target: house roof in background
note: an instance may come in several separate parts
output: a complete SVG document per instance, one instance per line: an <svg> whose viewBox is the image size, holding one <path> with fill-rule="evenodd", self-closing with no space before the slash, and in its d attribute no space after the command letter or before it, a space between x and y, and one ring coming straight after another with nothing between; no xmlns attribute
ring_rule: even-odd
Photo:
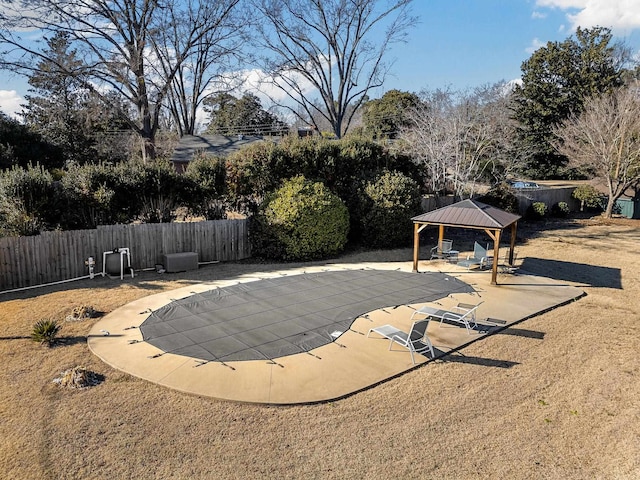
<svg viewBox="0 0 640 480"><path fill-rule="evenodd" d="M245 146L258 141L262 141L264 137L258 136L234 135L235 136L215 135L185 135L180 140L171 158L172 163L187 163L192 160L195 153L199 151L203 151L209 154L220 156L226 156L236 151Z"/></svg>

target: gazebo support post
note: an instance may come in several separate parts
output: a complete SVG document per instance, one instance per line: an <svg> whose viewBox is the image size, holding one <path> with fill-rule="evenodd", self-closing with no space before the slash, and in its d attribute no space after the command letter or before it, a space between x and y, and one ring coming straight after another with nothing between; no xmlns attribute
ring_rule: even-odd
<svg viewBox="0 0 640 480"><path fill-rule="evenodd" d="M517 222L514 222L511 226L511 238L509 256L509 265L513 266L516 237L517 226Z"/></svg>
<svg viewBox="0 0 640 480"><path fill-rule="evenodd" d="M445 227L442 223L440 226L439 224L439 239L438 244L441 245L444 238Z"/></svg>
<svg viewBox="0 0 640 480"><path fill-rule="evenodd" d="M497 285L497 271L499 260L499 249L501 233L500 229L495 230L494 249L492 267L492 276L491 285Z"/></svg>
<svg viewBox="0 0 640 480"><path fill-rule="evenodd" d="M413 273L417 273L418 271L419 244L420 240L419 238L420 228L420 223L414 223L414 237L413 260Z"/></svg>
<svg viewBox="0 0 640 480"><path fill-rule="evenodd" d="M491 238L494 244L493 252L493 256L494 260L492 263L492 275L491 284L496 286L497 282L497 266L499 259L499 248L501 233L500 229L493 230L485 229L485 233Z"/></svg>

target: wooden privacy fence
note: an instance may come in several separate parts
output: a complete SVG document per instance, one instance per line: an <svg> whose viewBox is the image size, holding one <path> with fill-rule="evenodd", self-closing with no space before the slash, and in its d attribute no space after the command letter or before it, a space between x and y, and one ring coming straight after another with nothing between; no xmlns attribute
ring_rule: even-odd
<svg viewBox="0 0 640 480"><path fill-rule="evenodd" d="M160 263L164 254L184 252L198 252L199 262L240 260L250 256L248 236L248 221L243 219L196 222L100 226L96 229L86 230L45 232L37 236L0 238L0 291L72 279L88 275L88 269L84 262L91 256L96 262L95 273L102 272L102 252L112 251L116 248L130 248L131 266L136 270L151 268Z"/></svg>

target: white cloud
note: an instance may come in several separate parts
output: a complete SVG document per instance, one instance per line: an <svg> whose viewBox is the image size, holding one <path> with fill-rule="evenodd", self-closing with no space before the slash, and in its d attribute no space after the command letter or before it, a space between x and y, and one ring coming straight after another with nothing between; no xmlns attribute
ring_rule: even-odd
<svg viewBox="0 0 640 480"><path fill-rule="evenodd" d="M546 43L535 37L532 41L530 46L525 49L525 50L528 54L532 54L533 53L540 48L546 45Z"/></svg>
<svg viewBox="0 0 640 480"><path fill-rule="evenodd" d="M640 0L536 0L536 7L557 8L561 10L570 10L567 13L567 18L570 22L573 29L579 26L585 28L600 26L608 27L615 31L629 31L640 27Z"/></svg>
<svg viewBox="0 0 640 480"><path fill-rule="evenodd" d="M535 19L543 19L547 17L547 14L538 11L534 11L532 14L532 18Z"/></svg>
<svg viewBox="0 0 640 480"><path fill-rule="evenodd" d="M21 104L24 103L24 99L19 95L16 90L0 90L0 110L10 117L17 118L19 113L21 110Z"/></svg>

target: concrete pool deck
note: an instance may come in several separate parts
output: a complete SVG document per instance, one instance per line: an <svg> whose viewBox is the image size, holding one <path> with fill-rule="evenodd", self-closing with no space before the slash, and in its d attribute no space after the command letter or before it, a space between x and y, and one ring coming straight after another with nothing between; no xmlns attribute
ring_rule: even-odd
<svg viewBox="0 0 640 480"><path fill-rule="evenodd" d="M307 352L268 360L237 361L233 362L200 361L193 358L167 353L143 341L139 327L151 312L177 299L214 288L273 277L331 270L364 269L411 271L412 262L333 264L296 270L275 271L228 281L220 280L190 286L145 297L118 308L94 324L88 336L89 349L106 363L117 369L138 377L179 391L231 401L270 404L292 404L321 402L342 398L380 383L434 360L416 354L416 366L412 363L409 351L396 344L390 352L388 340L366 335L371 328L388 323L407 332L411 325L411 314L422 305L431 305L446 309L460 302L477 304L482 301L477 314L478 323L486 325L490 333L509 332L509 326L583 296L583 290L568 283L524 273L498 275L499 285L490 285L491 272L468 270L457 266L437 261L420 263L421 272L436 271L443 272L472 286L474 293L457 293L430 303L379 309L358 318L336 341ZM431 321L426 332L434 347L436 359L486 336L474 330L470 335L465 328Z"/></svg>

